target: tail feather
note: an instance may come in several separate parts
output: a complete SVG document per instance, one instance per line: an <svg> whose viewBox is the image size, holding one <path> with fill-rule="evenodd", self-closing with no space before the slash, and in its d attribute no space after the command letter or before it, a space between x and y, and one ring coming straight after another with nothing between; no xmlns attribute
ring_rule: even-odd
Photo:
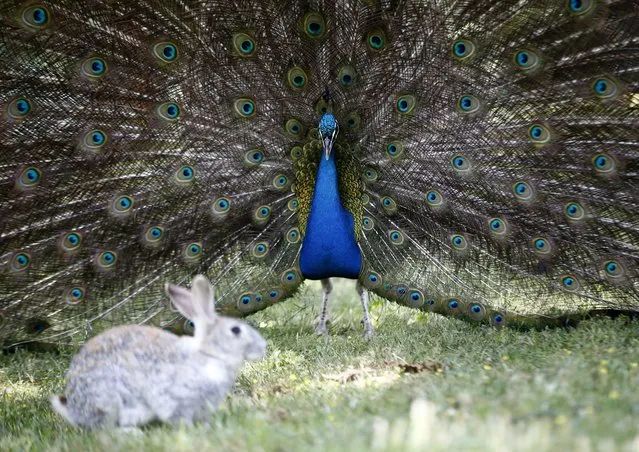
<svg viewBox="0 0 639 452"><path fill-rule="evenodd" d="M351 213L363 258L361 284L388 299L419 309L488 323L561 323L561 318L595 310L639 311L639 33L637 0L523 0L355 1L151 0L140 3L117 0L0 2L1 117L0 223L0 340L82 341L100 324L151 321L170 328L183 321L169 307L161 289L166 281L182 284L198 273L206 274L218 290L218 309L237 315L250 314L292 296L305 278L298 266L322 148L316 129L320 115L332 111L340 127L335 146L342 205Z"/></svg>

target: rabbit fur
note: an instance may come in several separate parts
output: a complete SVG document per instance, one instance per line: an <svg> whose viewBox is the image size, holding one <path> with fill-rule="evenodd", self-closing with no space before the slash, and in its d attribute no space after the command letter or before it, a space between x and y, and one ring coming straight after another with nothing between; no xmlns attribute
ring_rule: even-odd
<svg viewBox="0 0 639 452"><path fill-rule="evenodd" d="M194 323L194 335L180 337L158 328L138 325L121 326L110 329L88 341L73 359L67 374L67 385L64 395L52 396L53 409L73 425L90 429L108 427L136 427L152 422L192 424L196 422L205 422L218 407L234 384L237 375L245 360L257 360L264 356L267 342L257 331L241 320L216 314L212 288L205 276L199 275L194 278L191 290L167 283L164 289L179 312Z"/></svg>

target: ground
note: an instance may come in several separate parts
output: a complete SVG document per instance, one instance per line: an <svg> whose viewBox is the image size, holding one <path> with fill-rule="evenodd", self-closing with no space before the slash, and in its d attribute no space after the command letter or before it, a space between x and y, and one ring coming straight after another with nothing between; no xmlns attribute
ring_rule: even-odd
<svg viewBox="0 0 639 452"><path fill-rule="evenodd" d="M336 286L330 339L312 334L320 305L319 284L306 287L298 297L250 318L269 340L266 359L246 366L229 398L208 427L180 428L153 426L136 435L119 432L85 432L70 427L50 410L49 395L63 391L64 374L74 350L51 353L21 351L0 356L0 451L46 450L222 450L329 451L404 450L563 450L639 450L639 321L626 319L592 319L571 330L557 329L538 332L524 332L473 325L435 315L426 315L377 299L370 308L378 335L369 343L361 337L359 301L353 285L347 283Z"/></svg>

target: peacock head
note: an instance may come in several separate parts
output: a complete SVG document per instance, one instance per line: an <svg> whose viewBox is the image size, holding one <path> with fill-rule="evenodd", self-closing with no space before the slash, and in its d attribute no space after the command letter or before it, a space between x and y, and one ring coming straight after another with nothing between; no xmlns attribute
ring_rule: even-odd
<svg viewBox="0 0 639 452"><path fill-rule="evenodd" d="M325 156L326 160L328 160L332 150L333 145L338 133L338 125L335 117L330 113L324 113L319 123L319 133L323 143L323 149Z"/></svg>

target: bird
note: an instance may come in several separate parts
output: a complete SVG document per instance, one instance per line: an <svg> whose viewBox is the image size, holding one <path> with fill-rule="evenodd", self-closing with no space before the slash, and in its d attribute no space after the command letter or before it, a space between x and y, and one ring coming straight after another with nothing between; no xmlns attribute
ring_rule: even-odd
<svg viewBox="0 0 639 452"><path fill-rule="evenodd" d="M332 278L354 278L363 312L364 336L374 335L368 304L371 296L480 325L539 328L570 325L588 315L639 312L639 4L634 0L261 0L60 0L0 1L0 146L0 268L0 342L6 345L31 341L82 342L103 324L146 323L189 328L162 295L164 283L187 284L199 272L216 286L217 310L227 315L245 316L290 299L306 280L321 280L323 302L316 332L326 334Z"/></svg>

